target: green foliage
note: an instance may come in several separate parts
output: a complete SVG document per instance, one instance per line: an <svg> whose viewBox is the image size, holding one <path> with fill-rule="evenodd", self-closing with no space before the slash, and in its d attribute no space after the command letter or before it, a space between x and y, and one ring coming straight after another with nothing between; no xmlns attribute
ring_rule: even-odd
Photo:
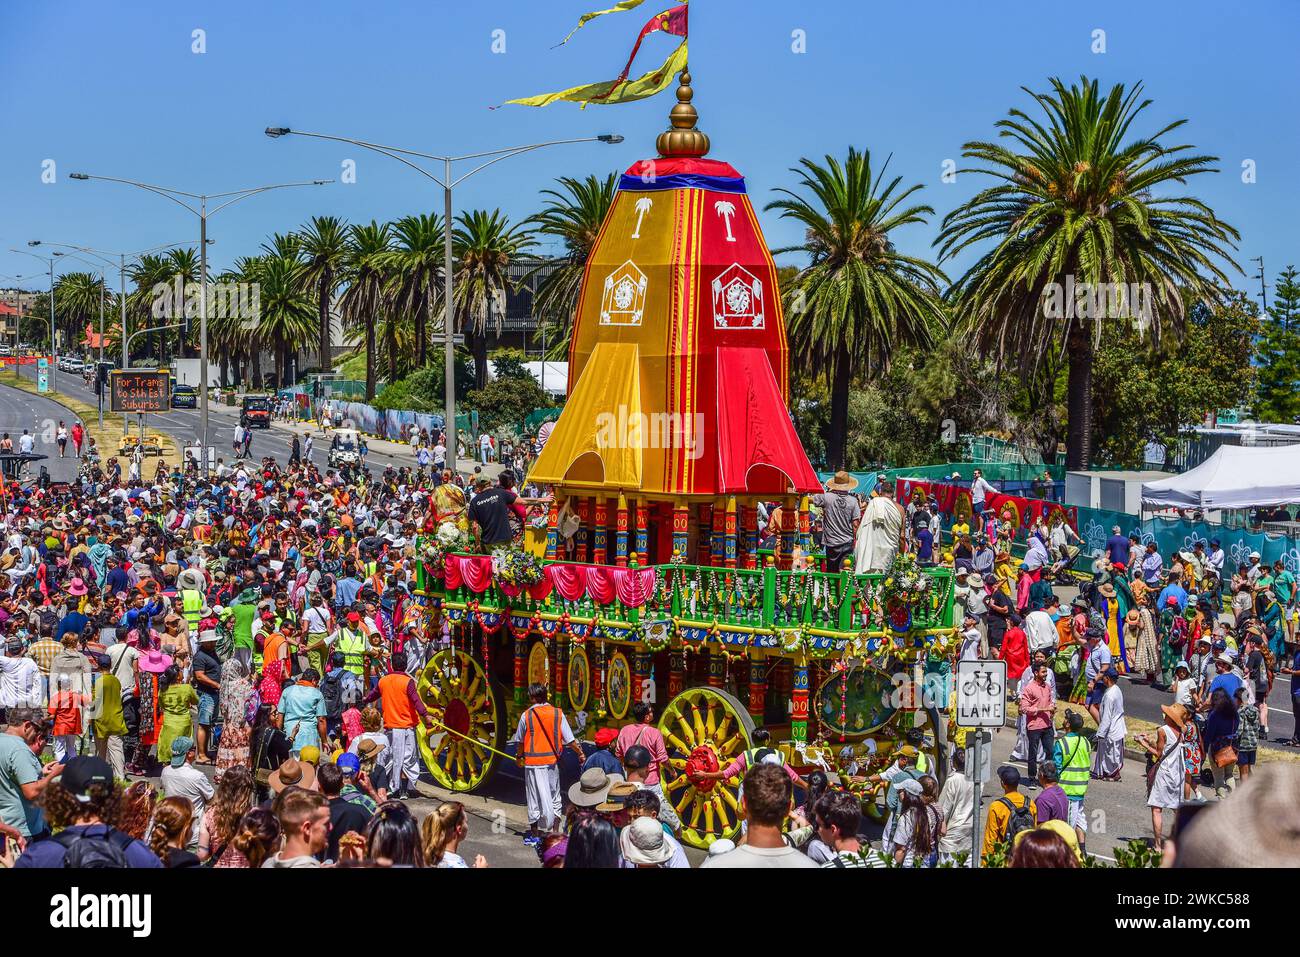
<svg viewBox="0 0 1300 957"><path fill-rule="evenodd" d="M1130 324L1121 320L1106 326L1094 369L1094 437L1100 460L1116 466L1134 468L1142 466L1147 442L1156 442L1172 453L1183 430L1216 410L1249 403L1255 381L1250 362L1252 342L1259 328L1251 302L1241 293L1228 293L1222 306L1199 301L1190 308L1182 341L1166 339L1158 343L1142 338Z"/></svg>
<svg viewBox="0 0 1300 957"><path fill-rule="evenodd" d="M1011 857L1011 849L1010 842L1006 840L997 841L989 852L984 853L981 859L981 866L987 868L1004 868L1009 866Z"/></svg>
<svg viewBox="0 0 1300 957"><path fill-rule="evenodd" d="M1146 840L1138 838L1129 840L1126 847L1116 847L1115 852L1116 868L1159 868L1161 864L1162 853Z"/></svg>
<svg viewBox="0 0 1300 957"><path fill-rule="evenodd" d="M379 390L371 404L378 410L402 410L431 413L443 413L445 403L443 366L439 363L419 369ZM466 356L458 353L455 373L457 400L458 404L466 399L473 381L473 370Z"/></svg>
<svg viewBox="0 0 1300 957"><path fill-rule="evenodd" d="M493 379L483 389L473 390L467 394L465 403L468 408L478 411L481 425L490 431L506 427L516 427L533 410L551 405L552 400L531 375L522 378L513 377Z"/></svg>
<svg viewBox="0 0 1300 957"><path fill-rule="evenodd" d="M495 378L500 379L526 379L534 381L532 374L526 369L524 364L527 360L525 353L521 349L503 348L492 353L491 358L495 368Z"/></svg>
<svg viewBox="0 0 1300 957"><path fill-rule="evenodd" d="M1265 322L1256 344L1255 356L1258 367L1258 386L1254 415L1257 420L1266 422L1293 423L1300 421L1300 283L1295 266L1288 266L1275 283L1275 302L1268 310L1272 322Z"/></svg>

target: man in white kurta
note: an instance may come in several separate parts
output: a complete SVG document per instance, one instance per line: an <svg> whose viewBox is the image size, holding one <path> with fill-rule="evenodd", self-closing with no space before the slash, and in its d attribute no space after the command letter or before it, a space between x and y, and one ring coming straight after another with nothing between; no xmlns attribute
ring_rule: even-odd
<svg viewBox="0 0 1300 957"><path fill-rule="evenodd" d="M903 511L887 491L875 493L865 508L857 533L855 547L855 574L862 574L871 572L880 573L888 569L900 550L905 519Z"/></svg>
<svg viewBox="0 0 1300 957"><path fill-rule="evenodd" d="M1124 743L1127 731L1124 715L1124 700L1118 684L1118 672L1111 666L1102 672L1100 680L1107 686L1100 703L1093 771L1094 776L1103 779L1118 780L1124 761Z"/></svg>
<svg viewBox="0 0 1300 957"><path fill-rule="evenodd" d="M548 694L544 685L534 684L529 687L530 707L521 714L515 734L507 744L518 744L517 759L523 770L530 832L524 841L535 847L541 840L541 834L558 830L561 820L563 802L558 763L565 746L575 751L580 763L585 760L585 755L572 733L566 717L547 702Z"/></svg>

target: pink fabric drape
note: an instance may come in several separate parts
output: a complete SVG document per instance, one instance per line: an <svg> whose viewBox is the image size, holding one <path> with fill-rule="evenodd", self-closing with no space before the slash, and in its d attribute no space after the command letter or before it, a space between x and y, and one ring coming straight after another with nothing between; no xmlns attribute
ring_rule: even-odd
<svg viewBox="0 0 1300 957"><path fill-rule="evenodd" d="M492 567L491 558L487 556L467 556L447 555L445 562L445 582L448 589L456 589L463 585L476 593L483 593L492 582Z"/></svg>

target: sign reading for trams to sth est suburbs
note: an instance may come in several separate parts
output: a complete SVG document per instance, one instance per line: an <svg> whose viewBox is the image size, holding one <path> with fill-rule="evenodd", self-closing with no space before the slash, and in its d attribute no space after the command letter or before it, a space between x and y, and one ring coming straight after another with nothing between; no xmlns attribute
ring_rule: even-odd
<svg viewBox="0 0 1300 957"><path fill-rule="evenodd" d="M110 387L110 407L112 412L131 413L158 413L170 411L171 385L171 373L165 370L127 370L112 370L109 377Z"/></svg>
<svg viewBox="0 0 1300 957"><path fill-rule="evenodd" d="M957 724L964 727L1002 727L1006 718L1006 701L1007 669L1006 662L1001 660L960 660L958 664L957 683Z"/></svg>

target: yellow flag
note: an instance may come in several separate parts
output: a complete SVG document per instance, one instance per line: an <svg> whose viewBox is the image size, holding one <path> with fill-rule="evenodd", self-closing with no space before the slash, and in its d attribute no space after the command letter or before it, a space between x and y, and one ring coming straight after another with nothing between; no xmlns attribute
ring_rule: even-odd
<svg viewBox="0 0 1300 957"><path fill-rule="evenodd" d="M614 6L608 9L588 13L581 16L577 25L558 45L563 45L590 20L607 14L627 11L633 9L642 4L645 0L622 0Z"/></svg>
<svg viewBox="0 0 1300 957"><path fill-rule="evenodd" d="M611 80L579 86L556 92L505 101L510 104L540 107L558 101L580 102L584 107L591 101L599 105L623 103L649 97L665 89L679 72L687 67L687 40L683 40L660 67L630 81Z"/></svg>

